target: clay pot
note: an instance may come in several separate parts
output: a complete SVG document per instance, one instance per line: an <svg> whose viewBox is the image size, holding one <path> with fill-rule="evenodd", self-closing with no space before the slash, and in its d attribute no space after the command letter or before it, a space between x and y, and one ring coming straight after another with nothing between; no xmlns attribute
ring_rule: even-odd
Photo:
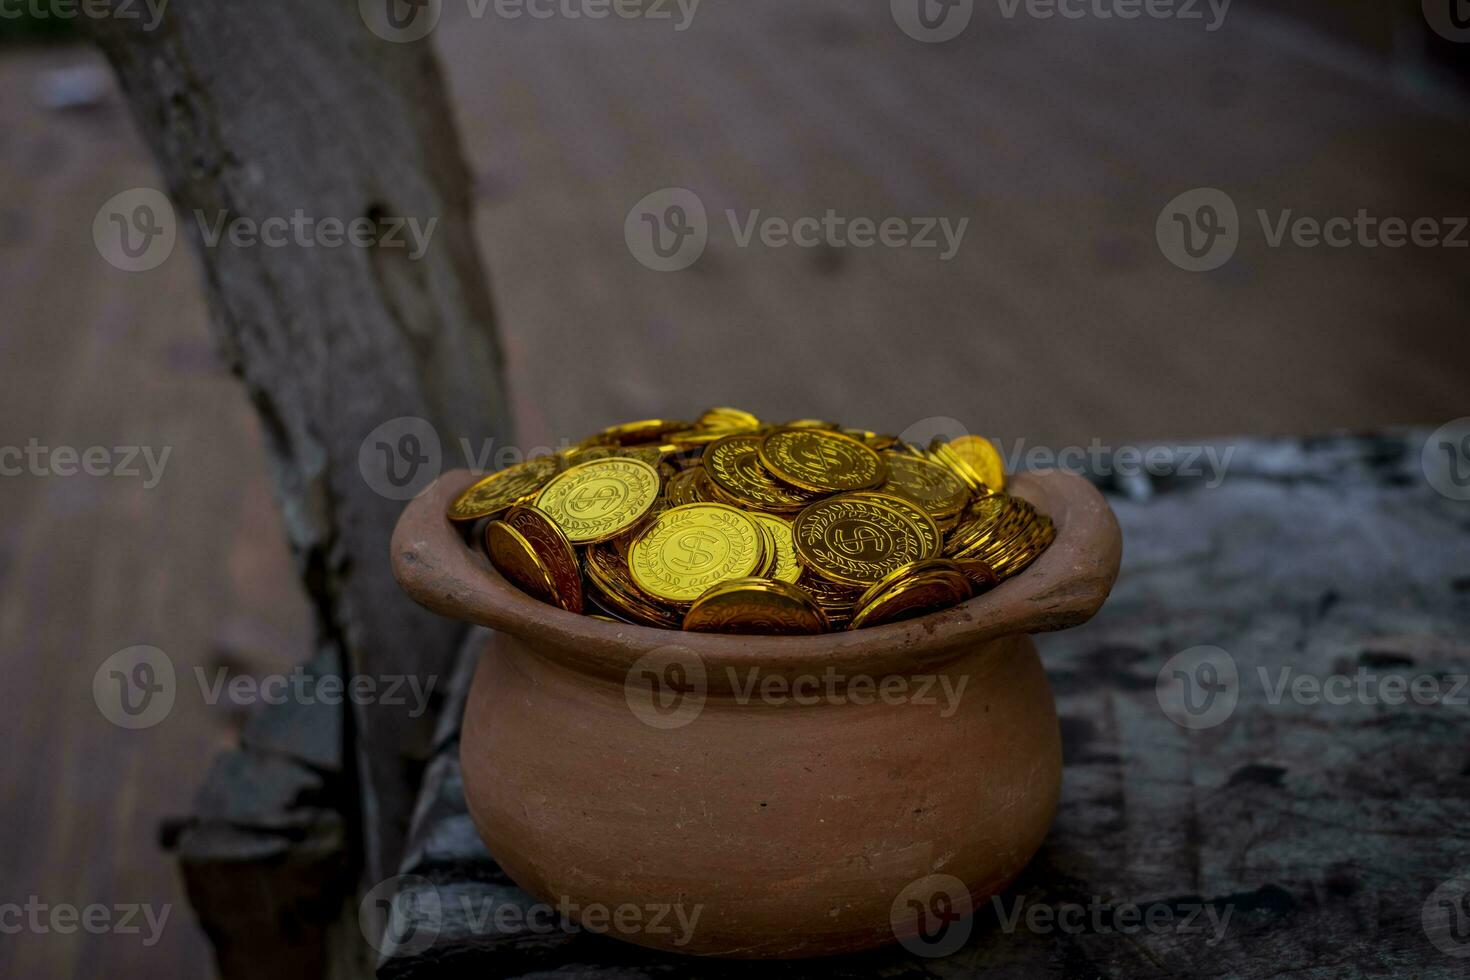
<svg viewBox="0 0 1470 980"><path fill-rule="evenodd" d="M446 503L473 479L462 470L446 474L406 508L391 543L395 575L408 594L437 613L496 629L478 666L463 721L461 757L467 806L491 854L521 888L600 931L641 944L688 953L738 957L803 957L854 951L904 939L927 928L914 914L946 887L968 889L943 907L979 907L1019 874L1046 836L1057 804L1063 763L1054 701L1030 634L1080 625L1100 608L1117 574L1121 548L1118 525L1101 495L1083 479L1055 472L1018 475L1012 489L1056 520L1058 539L1027 571L961 606L898 624L808 638L737 637L659 630L594 620L542 604L503 580L443 517Z"/></svg>

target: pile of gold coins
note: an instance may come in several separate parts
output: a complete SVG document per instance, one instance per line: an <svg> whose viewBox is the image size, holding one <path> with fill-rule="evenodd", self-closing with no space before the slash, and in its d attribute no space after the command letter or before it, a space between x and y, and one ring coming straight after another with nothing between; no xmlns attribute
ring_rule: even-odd
<svg viewBox="0 0 1470 980"><path fill-rule="evenodd" d="M889 436L810 419L771 425L739 409L713 408L693 422L650 420L613 426L560 453L529 460L484 477L452 502L447 515L481 542L494 568L528 594L572 612L653 627L742 634L803 635L890 623L955 605L1021 571L1048 547L1056 535L1052 521L1020 497L1006 494L1002 458L990 441L971 435L918 447Z"/></svg>

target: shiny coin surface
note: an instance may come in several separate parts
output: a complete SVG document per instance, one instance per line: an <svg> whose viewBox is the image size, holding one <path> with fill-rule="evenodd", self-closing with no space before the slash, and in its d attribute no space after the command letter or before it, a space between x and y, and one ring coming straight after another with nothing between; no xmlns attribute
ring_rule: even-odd
<svg viewBox="0 0 1470 980"><path fill-rule="evenodd" d="M935 520L920 506L908 499L890 494L873 491L865 491L844 495L848 499L871 502L884 505L897 510L912 521L919 532L923 543L922 559L939 557L942 549L943 538Z"/></svg>
<svg viewBox="0 0 1470 980"><path fill-rule="evenodd" d="M554 605L561 605L550 571L542 564L533 546L521 533L502 521L493 521L487 525L485 533L485 548L492 564L504 577L523 591L544 602Z"/></svg>
<svg viewBox="0 0 1470 980"><path fill-rule="evenodd" d="M686 604L696 599L714 584L733 578L749 577L763 562L763 536L753 520L738 509L724 505L701 503L672 508L661 515L634 541L629 551L629 570L636 586L652 597L671 603Z"/></svg>
<svg viewBox="0 0 1470 980"><path fill-rule="evenodd" d="M966 462L978 475L984 484L994 491L1004 490L1006 485L1005 469L1003 459L997 447L987 439L979 436L968 435L955 438L948 444L951 451Z"/></svg>
<svg viewBox="0 0 1470 980"><path fill-rule="evenodd" d="M866 593L849 625L849 629L858 629L908 619L953 606L969 598L972 590L968 580L954 563L941 560L931 560L900 570L879 587Z"/></svg>
<svg viewBox="0 0 1470 980"><path fill-rule="evenodd" d="M466 523L486 517L498 517L512 506L533 499L563 465L555 456L543 456L516 464L486 476L461 493L450 505L447 512L449 519Z"/></svg>
<svg viewBox="0 0 1470 980"><path fill-rule="evenodd" d="M672 506L680 506L701 501L697 482L703 475L702 467L694 466L679 472L665 482L665 495Z"/></svg>
<svg viewBox="0 0 1470 980"><path fill-rule="evenodd" d="M827 429L797 427L779 429L765 436L759 447L760 461L778 480L811 491L825 493L870 489L886 479L886 466L877 452L855 439Z"/></svg>
<svg viewBox="0 0 1470 980"><path fill-rule="evenodd" d="M583 609L582 570L574 548L561 530L547 514L530 505L518 505L510 509L502 519L505 524L519 533L535 552L539 563L549 574L555 593L555 603L568 611L580 613Z"/></svg>
<svg viewBox="0 0 1470 980"><path fill-rule="evenodd" d="M684 630L749 635L810 635L828 631L829 625L826 616L814 601L801 589L790 583L764 578L742 578L716 584L696 599L683 619Z"/></svg>
<svg viewBox="0 0 1470 980"><path fill-rule="evenodd" d="M778 481L767 471L760 457L762 437L753 435L737 435L722 438L706 447L703 458L705 474L713 485L732 503L760 510L793 513L820 498L820 494Z"/></svg>
<svg viewBox="0 0 1470 980"><path fill-rule="evenodd" d="M717 407L706 410L696 422L696 428L729 430L734 431L759 429L762 423L759 418L752 413L740 409L725 407Z"/></svg>
<svg viewBox="0 0 1470 980"><path fill-rule="evenodd" d="M659 441L668 434L689 428L691 424L687 422L656 419L649 419L615 425L601 431L586 441L590 445L605 444L614 444L627 446Z"/></svg>
<svg viewBox="0 0 1470 980"><path fill-rule="evenodd" d="M926 448L861 427L813 418L771 426L746 410L715 406L687 421L652 419L610 426L562 451L486 476L458 496L445 511L472 540L479 538L496 569L530 596L591 617L649 627L751 634L794 634L877 625L953 604L1022 572L1052 544L1057 530L1031 503L1004 491L1004 467L995 446L980 437L938 438Z"/></svg>
<svg viewBox="0 0 1470 980"><path fill-rule="evenodd" d="M637 459L657 468L663 462L665 455L675 452L677 447L653 444L638 446L597 445L571 449L565 453L565 460L568 467L596 460L612 458L626 458Z"/></svg>
<svg viewBox="0 0 1470 980"><path fill-rule="evenodd" d="M987 590L999 581L999 577L994 569L984 561L976 559L956 560L956 564L961 572L969 581L974 592L978 593Z"/></svg>
<svg viewBox="0 0 1470 980"><path fill-rule="evenodd" d="M590 587L589 601L615 617L631 623L662 628L678 628L682 619L679 613L672 609L654 602L637 588L631 577L625 555L610 543L589 545L584 551L587 580Z"/></svg>
<svg viewBox="0 0 1470 980"><path fill-rule="evenodd" d="M967 485L947 467L906 453L886 452L882 456L887 467L888 479L879 487L880 491L905 498L917 504L936 519L952 517L969 503L970 491Z"/></svg>
<svg viewBox="0 0 1470 980"><path fill-rule="evenodd" d="M773 555L767 577L794 584L799 578L801 569L795 550L791 523L783 518L769 514L749 511L747 515L767 532Z"/></svg>
<svg viewBox="0 0 1470 980"><path fill-rule="evenodd" d="M938 571L947 572L962 572L957 563L949 559L935 558L920 560L901 567L866 589L857 599L857 606L861 608L870 604L884 592L899 583L921 575Z"/></svg>
<svg viewBox="0 0 1470 980"><path fill-rule="evenodd" d="M854 500L845 495L815 503L801 512L793 523L793 535L798 557L804 567L838 583L865 587L875 583L900 567L924 557L927 549L923 533L918 525L894 505L867 499Z"/></svg>
<svg viewBox="0 0 1470 980"><path fill-rule="evenodd" d="M620 458L610 458L581 464L563 472L549 481L536 498L536 506L550 516L573 544L593 543L609 539L633 526L645 515L658 497L661 489L659 474L653 467L639 460Z"/></svg>

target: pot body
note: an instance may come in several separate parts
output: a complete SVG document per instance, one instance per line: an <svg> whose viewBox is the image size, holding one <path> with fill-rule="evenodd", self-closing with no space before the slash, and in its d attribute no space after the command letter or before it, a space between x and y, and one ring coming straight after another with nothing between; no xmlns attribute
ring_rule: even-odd
<svg viewBox="0 0 1470 980"><path fill-rule="evenodd" d="M1060 787L1061 745L1052 694L1030 636L1001 636L958 649L909 673L870 674L805 667L704 667L692 653L673 675L631 668L625 678L579 668L539 648L536 637L494 635L479 665L467 703L461 746L464 787L471 816L494 857L520 887L587 926L636 943L685 953L752 958L815 956L860 950L904 938L905 900L958 878L976 908L1016 876L1041 844L1053 819Z"/></svg>

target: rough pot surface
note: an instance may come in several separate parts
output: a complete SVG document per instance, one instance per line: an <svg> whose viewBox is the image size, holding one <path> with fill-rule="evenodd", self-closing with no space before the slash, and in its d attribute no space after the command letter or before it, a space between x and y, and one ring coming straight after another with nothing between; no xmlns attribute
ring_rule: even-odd
<svg viewBox="0 0 1470 980"><path fill-rule="evenodd" d="M1079 625L1099 609L1117 574L1121 545L1117 524L1102 497L1083 479L1060 473L1019 474L1012 489L1055 519L1059 533L1052 547L1021 575L958 607L899 624L817 637L733 637L659 630L594 620L539 603L503 580L443 518L444 506L474 478L461 470L444 476L407 507L392 541L394 569L404 590L432 610L499 630L482 658L466 708L461 751L467 805L490 851L519 886L594 928L636 943L689 953L749 957L815 956L856 950L926 933L937 917L982 903L1022 870L1047 833L1056 805L1062 764L1053 698L1029 633Z"/></svg>

